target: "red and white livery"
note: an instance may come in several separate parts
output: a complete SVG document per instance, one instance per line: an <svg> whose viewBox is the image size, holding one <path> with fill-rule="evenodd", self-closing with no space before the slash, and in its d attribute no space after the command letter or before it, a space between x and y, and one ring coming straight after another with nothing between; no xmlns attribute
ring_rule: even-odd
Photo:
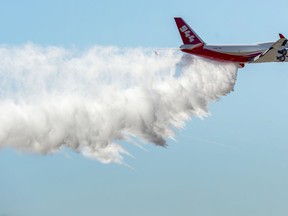
<svg viewBox="0 0 288 216"><path fill-rule="evenodd" d="M175 21L182 39L183 43L180 47L181 51L191 54L219 61L223 61L232 62L236 63L241 68L247 63L277 62L288 62L287 54L288 46L287 39L281 34L279 34L280 38L275 42L270 42L260 43L253 45L207 45L192 29L182 18L174 17Z"/></svg>

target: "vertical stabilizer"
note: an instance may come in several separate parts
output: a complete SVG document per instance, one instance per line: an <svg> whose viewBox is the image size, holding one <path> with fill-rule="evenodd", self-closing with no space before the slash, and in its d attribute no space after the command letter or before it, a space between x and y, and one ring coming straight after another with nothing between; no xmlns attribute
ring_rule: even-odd
<svg viewBox="0 0 288 216"><path fill-rule="evenodd" d="M204 44L204 42L192 29L182 18L176 17L174 18L180 34L183 42L183 44L194 44L192 45L200 44Z"/></svg>

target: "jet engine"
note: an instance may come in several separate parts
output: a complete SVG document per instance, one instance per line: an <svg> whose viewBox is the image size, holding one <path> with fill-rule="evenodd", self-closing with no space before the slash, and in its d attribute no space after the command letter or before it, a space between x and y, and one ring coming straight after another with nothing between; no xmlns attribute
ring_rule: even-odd
<svg viewBox="0 0 288 216"><path fill-rule="evenodd" d="M278 51L279 55L277 56L277 60L282 61L280 62L284 62L286 59L286 58L288 47L284 46L281 46Z"/></svg>

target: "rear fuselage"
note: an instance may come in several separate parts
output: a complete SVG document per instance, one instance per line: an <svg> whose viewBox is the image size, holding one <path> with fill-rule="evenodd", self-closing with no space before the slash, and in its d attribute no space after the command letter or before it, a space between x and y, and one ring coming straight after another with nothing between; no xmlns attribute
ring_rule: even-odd
<svg viewBox="0 0 288 216"><path fill-rule="evenodd" d="M207 44L195 45L187 44L181 46L180 49L184 52L201 56L207 58L220 61L227 61L241 63L246 63L258 55L262 53L266 50L273 45L273 42L267 42L265 43L261 43L253 45L205 45Z"/></svg>

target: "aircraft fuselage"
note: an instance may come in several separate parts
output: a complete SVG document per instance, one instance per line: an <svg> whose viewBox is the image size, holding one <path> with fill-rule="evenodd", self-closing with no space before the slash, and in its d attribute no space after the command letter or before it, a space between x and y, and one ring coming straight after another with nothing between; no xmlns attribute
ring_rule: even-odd
<svg viewBox="0 0 288 216"><path fill-rule="evenodd" d="M211 59L221 61L228 61L240 63L246 63L258 55L262 53L274 44L274 42L267 42L265 43L261 43L253 45L209 45L203 44L203 46L183 45L180 47L181 51L191 54L199 55L200 56Z"/></svg>

